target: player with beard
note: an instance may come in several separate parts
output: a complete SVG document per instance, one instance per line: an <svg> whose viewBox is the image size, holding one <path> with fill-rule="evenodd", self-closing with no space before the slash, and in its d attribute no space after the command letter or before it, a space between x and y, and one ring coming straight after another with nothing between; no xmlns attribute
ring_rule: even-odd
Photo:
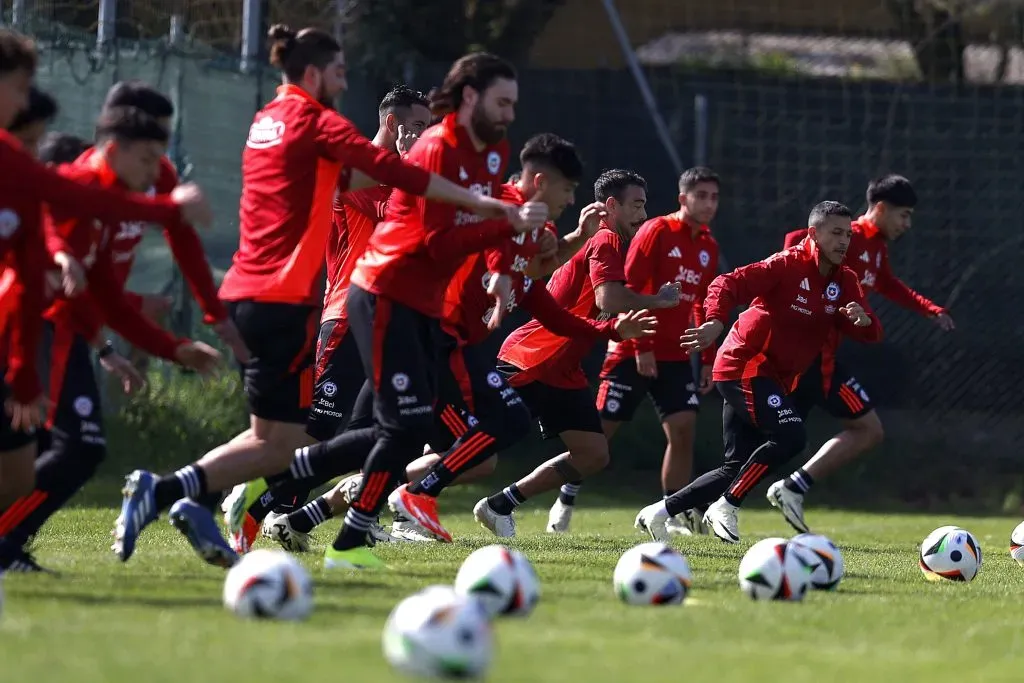
<svg viewBox="0 0 1024 683"><path fill-rule="evenodd" d="M113 550L123 562L132 556L139 533L177 500L198 499L199 505L181 505L174 521L201 558L214 565L231 566L238 557L220 533L212 513L224 489L287 468L295 449L312 442L305 430L312 398L314 346L321 308L320 279L331 222L331 204L335 192L367 188L379 182L403 191L412 203L424 197L453 214L457 204L485 217L518 217L518 208L472 191L426 169L403 161L394 151L376 147L330 105L346 87L344 54L335 38L323 31L312 27L296 32L279 24L270 29L272 63L281 69L284 81L276 98L255 115L242 157L242 193L240 201L240 244L219 291L253 359L244 366L244 385L250 411L250 428L189 466L161 477L140 469L127 476L121 512L115 524ZM250 500L245 502L228 531L237 534Z"/></svg>
<svg viewBox="0 0 1024 683"><path fill-rule="evenodd" d="M608 443L581 362L593 346L593 338L564 338L545 328L537 321L530 321L510 334L498 353L499 367L527 403L533 417L540 422L542 438L560 437L569 451L548 461L516 483L477 503L473 515L482 525L500 537L515 536L514 510L529 498L581 479L604 468L608 462ZM670 308L679 304L680 285L667 282L656 294L646 295L630 291L625 285L624 259L629 242L646 219L646 181L635 172L617 169L603 172L594 184L595 199L605 206L606 215L595 235L587 241L586 246L553 274L546 288L558 304L578 316L603 321L631 310Z"/></svg>
<svg viewBox="0 0 1024 683"><path fill-rule="evenodd" d="M326 254L327 284L316 351L313 400L306 432L317 441L326 441L343 432L349 423L354 403L366 379L353 336L349 332L345 303L351 274L375 227L384 217L391 188L378 186L337 194L334 199L333 221ZM404 85L395 87L382 100L378 108L379 128L372 142L377 146L405 154L430 123L429 103L425 95ZM248 508L240 533L232 533L229 540L236 552L247 552L266 517L264 533L275 530L284 516L293 511L297 500L305 501L311 485L291 482L270 490ZM231 510L245 490L245 485L238 485L222 504L226 520L230 519ZM378 540L387 540L376 526L370 531L378 534Z"/></svg>
<svg viewBox="0 0 1024 683"><path fill-rule="evenodd" d="M747 305L717 354L712 377L724 399L723 428L726 462L673 495L641 510L634 524L658 541L667 541L666 522L684 511L709 505L703 521L724 542L739 543L737 511L748 493L773 470L804 449L806 438L804 425L791 396L801 374L807 370L829 336L837 332L868 343L881 340L882 327L868 307L855 272L842 265L852 236L850 209L837 202L827 201L814 206L808 218L808 237L797 246L716 278L709 287L704 306L706 323L686 331L679 341L687 352L699 352L713 346L735 306Z"/></svg>
<svg viewBox="0 0 1024 683"><path fill-rule="evenodd" d="M835 334L822 349L821 355L801 378L793 397L800 414L805 418L816 404L840 421L844 430L825 443L807 462L788 477L770 485L767 496L770 503L781 511L787 521L801 533L810 531L803 517L803 498L816 481L834 472L881 442L883 435L882 424L866 391L857 377L836 360L839 337ZM856 273L865 292L875 291L902 307L932 319L944 331L952 330L955 324L946 310L910 288L893 273L889 262L888 245L909 230L917 196L909 180L899 175L889 174L872 181L867 188L868 212L852 223L853 233L845 265ZM806 229L786 234L785 247L795 246L806 237Z"/></svg>
<svg viewBox="0 0 1024 683"><path fill-rule="evenodd" d="M645 394L653 402L667 440L661 475L663 494L666 498L688 484L692 471L693 451L699 395L711 391L711 369L715 356L714 346L703 351L699 381L695 381L689 355L679 347L679 337L694 323L698 326L703 323L703 302L708 286L718 272L718 246L708 227L718 208L720 180L710 168L697 167L685 171L679 178L679 212L647 221L630 243L625 266L628 287L642 294L653 294L664 281L676 281L682 288L680 306L656 312L659 323L657 335L653 338L610 344L601 372L597 402L605 435L611 439L622 423L631 421ZM566 484L549 514L548 532L560 533L568 530L575 501L573 484ZM688 511L685 515L671 520L669 526L670 533L687 534L704 530L695 511Z"/></svg>

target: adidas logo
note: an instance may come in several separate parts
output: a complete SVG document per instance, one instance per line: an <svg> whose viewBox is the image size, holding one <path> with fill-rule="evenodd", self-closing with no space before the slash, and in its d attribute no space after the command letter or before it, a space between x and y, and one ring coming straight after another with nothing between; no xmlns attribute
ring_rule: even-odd
<svg viewBox="0 0 1024 683"><path fill-rule="evenodd" d="M682 258L681 250L677 247L673 247L668 254L669 257Z"/></svg>
<svg viewBox="0 0 1024 683"><path fill-rule="evenodd" d="M870 258L867 252L866 251L861 254L860 259L862 261L866 263L870 263Z"/></svg>
<svg viewBox="0 0 1024 683"><path fill-rule="evenodd" d="M808 291L810 290L809 281L806 277L801 281L800 285L800 289Z"/></svg>
<svg viewBox="0 0 1024 683"><path fill-rule="evenodd" d="M691 395L688 401L688 405L699 405L700 402L696 394L692 395Z"/></svg>

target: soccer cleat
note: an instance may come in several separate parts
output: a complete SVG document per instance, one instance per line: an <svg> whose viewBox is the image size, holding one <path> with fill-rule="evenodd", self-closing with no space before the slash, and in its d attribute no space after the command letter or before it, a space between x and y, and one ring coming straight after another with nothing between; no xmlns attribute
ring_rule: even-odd
<svg viewBox="0 0 1024 683"><path fill-rule="evenodd" d="M575 506L565 505L561 500L557 499L550 510L546 530L547 533L568 533Z"/></svg>
<svg viewBox="0 0 1024 683"><path fill-rule="evenodd" d="M685 511L682 515L685 516L686 526L690 531L692 535L709 535L709 530L703 519L703 512L696 508Z"/></svg>
<svg viewBox="0 0 1024 683"><path fill-rule="evenodd" d="M494 511L489 505L486 498L483 498L474 506L473 513L477 522L500 538L510 538L515 536L516 530L516 526L515 521L512 515L501 515Z"/></svg>
<svg viewBox="0 0 1024 683"><path fill-rule="evenodd" d="M666 527L667 522L670 518L664 506L663 500L643 508L635 518L634 527L649 534L654 541L663 542L667 542L669 538L669 534Z"/></svg>
<svg viewBox="0 0 1024 683"><path fill-rule="evenodd" d="M702 521L709 527L713 534L724 542L734 544L739 542L740 538L738 530L737 507L727 502L724 498L720 498L707 509Z"/></svg>
<svg viewBox="0 0 1024 683"><path fill-rule="evenodd" d="M431 535L417 523L413 520L401 514L396 514L392 525L390 534L396 541L400 541L424 543L436 542L436 538Z"/></svg>
<svg viewBox="0 0 1024 683"><path fill-rule="evenodd" d="M14 573L42 573L54 575L58 573L41 566L30 553L23 551L19 551L9 560L0 564L0 574L7 572Z"/></svg>
<svg viewBox="0 0 1024 683"><path fill-rule="evenodd" d="M223 500L220 505L220 509L224 514L226 519L235 502L239 497L243 496L247 485L243 483L235 486Z"/></svg>
<svg viewBox="0 0 1024 683"><path fill-rule="evenodd" d="M189 499L183 499L176 502L169 511L170 524L184 535L197 554L208 564L228 569L238 562L239 557L222 537L213 515L208 509Z"/></svg>
<svg viewBox="0 0 1024 683"><path fill-rule="evenodd" d="M329 569L380 569L387 567L367 546L360 546L355 548L339 551L328 545L324 555L324 568Z"/></svg>
<svg viewBox="0 0 1024 683"><path fill-rule="evenodd" d="M310 547L310 539L309 534L296 531L291 527L288 515L270 512L262 524L262 536L276 542L284 549L293 553L301 553L308 552Z"/></svg>
<svg viewBox="0 0 1024 683"><path fill-rule="evenodd" d="M692 536L693 532L686 517L685 513L682 513L674 517L670 517L666 522L666 531L669 535L680 536Z"/></svg>
<svg viewBox="0 0 1024 683"><path fill-rule="evenodd" d="M143 529L149 524L156 520L159 514L155 498L156 477L146 470L136 470L126 477L126 483L122 490L123 496L122 506L113 531L114 541L112 548L122 562L126 562L134 552L137 539Z"/></svg>
<svg viewBox="0 0 1024 683"><path fill-rule="evenodd" d="M390 494L388 498L388 505L392 511L403 515L418 523L426 533L443 542L449 543L453 540L450 534L441 523L438 517L436 499L426 495L409 493L407 485L402 485Z"/></svg>
<svg viewBox="0 0 1024 683"><path fill-rule="evenodd" d="M767 492L767 498L771 505L780 510L787 522L799 533L810 533L809 528L804 519L803 512L803 494L793 491L785 486L785 480L779 480L771 485Z"/></svg>
<svg viewBox="0 0 1024 683"><path fill-rule="evenodd" d="M245 487L239 491L237 485L229 496L231 503L225 500L223 507L227 507L224 517L231 548L235 553L242 554L247 553L260 532L260 524L247 512L269 488L265 480L260 478L239 486Z"/></svg>
<svg viewBox="0 0 1024 683"><path fill-rule="evenodd" d="M379 522L379 518L369 525L367 533L367 542L370 547L374 546L378 543L392 543L400 540L386 530Z"/></svg>

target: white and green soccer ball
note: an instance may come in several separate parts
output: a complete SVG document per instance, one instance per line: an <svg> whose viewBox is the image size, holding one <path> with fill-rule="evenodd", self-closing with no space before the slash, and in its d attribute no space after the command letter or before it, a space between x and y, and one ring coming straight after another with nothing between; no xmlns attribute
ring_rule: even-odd
<svg viewBox="0 0 1024 683"><path fill-rule="evenodd" d="M613 577L614 590L623 602L633 605L677 605L684 601L692 584L693 576L687 561L681 554L664 543L648 541L625 552L617 563Z"/></svg>
<svg viewBox="0 0 1024 683"><path fill-rule="evenodd" d="M225 607L240 617L288 620L301 620L309 616L313 608L313 593L312 582L306 569L290 554L281 550L258 549L245 555L229 571L224 582L223 599Z"/></svg>
<svg viewBox="0 0 1024 683"><path fill-rule="evenodd" d="M468 556L459 569L454 584L455 591L460 594L477 598L490 618L498 616L528 616L533 610L540 598L540 586L538 577L530 561L522 552L497 544L479 548Z"/></svg>
<svg viewBox="0 0 1024 683"><path fill-rule="evenodd" d="M751 598L757 600L799 601L803 599L811 585L811 578L821 562L812 551L796 543L791 543L783 538L768 538L754 544L745 554L739 566L738 578L741 590Z"/></svg>
<svg viewBox="0 0 1024 683"><path fill-rule="evenodd" d="M1010 555L1020 565L1024 566L1024 521L1012 531L1010 538Z"/></svg>
<svg viewBox="0 0 1024 683"><path fill-rule="evenodd" d="M392 611L384 627L382 642L384 656L393 667L408 675L435 678L480 678L489 668L493 655L493 635L489 618L477 598L459 595L449 586L431 586L401 601Z"/></svg>
<svg viewBox="0 0 1024 683"><path fill-rule="evenodd" d="M982 565L982 549L976 538L969 532L957 526L943 526L930 533L921 544L919 566L926 579L930 581L940 581L944 579L959 582L970 582L976 577Z"/></svg>
<svg viewBox="0 0 1024 683"><path fill-rule="evenodd" d="M820 590L831 590L837 587L845 573L845 566L843 557L838 547L826 536L807 533L803 533L792 538L791 542L800 545L815 554L820 562L811 575L811 584L813 588Z"/></svg>

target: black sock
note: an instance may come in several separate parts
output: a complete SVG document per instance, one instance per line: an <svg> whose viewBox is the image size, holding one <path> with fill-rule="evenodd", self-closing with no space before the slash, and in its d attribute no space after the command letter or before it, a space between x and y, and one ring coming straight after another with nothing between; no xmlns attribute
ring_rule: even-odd
<svg viewBox="0 0 1024 683"><path fill-rule="evenodd" d="M308 481L289 481L273 485L251 505L247 512L256 521L263 521L272 509L278 513L278 508L284 507L283 502L293 504L285 509L284 515L296 511L295 501L297 493L308 494Z"/></svg>
<svg viewBox="0 0 1024 683"><path fill-rule="evenodd" d="M581 481L580 481L566 483L561 486L558 499L563 505L570 506L574 506L577 497L582 483Z"/></svg>
<svg viewBox="0 0 1024 683"><path fill-rule="evenodd" d="M350 507L345 516L343 524L335 540L332 544L333 549L340 551L348 550L367 545L367 535L370 524L374 521L374 517L365 513Z"/></svg>
<svg viewBox="0 0 1024 683"><path fill-rule="evenodd" d="M206 476L202 469L194 465L190 465L180 469L174 473L163 477L156 483L155 491L156 505L159 510L167 509L177 501L183 498L189 498L196 499L206 494Z"/></svg>
<svg viewBox="0 0 1024 683"><path fill-rule="evenodd" d="M500 515L510 515L520 505L526 501L526 497L521 494L515 483L504 489L500 492L490 496L487 500L489 507L496 513Z"/></svg>
<svg viewBox="0 0 1024 683"><path fill-rule="evenodd" d="M288 515L288 521L294 531L305 533L310 533L312 529L332 518L333 514L332 510L325 497L321 496L298 510L295 511Z"/></svg>
<svg viewBox="0 0 1024 683"><path fill-rule="evenodd" d="M219 505L223 498L223 492L219 491L212 492L208 492L193 499L197 503L211 512L215 513Z"/></svg>
<svg viewBox="0 0 1024 683"><path fill-rule="evenodd" d="M273 512L280 514L289 514L299 509L307 503L312 490L305 486L304 489L288 499L280 502L273 508Z"/></svg>
<svg viewBox="0 0 1024 683"><path fill-rule="evenodd" d="M785 488L802 495L807 493L814 484L814 478L810 475L802 468L794 472L786 479L784 484Z"/></svg>

